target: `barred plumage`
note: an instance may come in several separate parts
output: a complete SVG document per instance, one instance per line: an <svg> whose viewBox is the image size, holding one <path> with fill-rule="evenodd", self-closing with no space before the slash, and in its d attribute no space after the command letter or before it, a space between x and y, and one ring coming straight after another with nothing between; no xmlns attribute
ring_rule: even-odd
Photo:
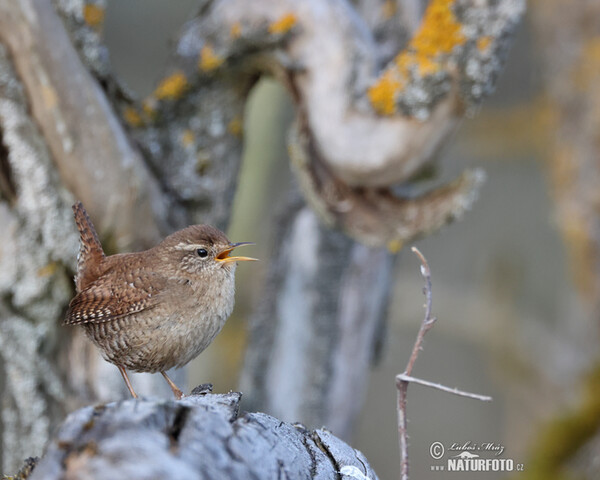
<svg viewBox="0 0 600 480"><path fill-rule="evenodd" d="M171 368L183 366L205 349L219 332L233 309L234 297L234 276L236 261L253 260L245 257L230 257L229 253L239 244L231 244L222 231L207 225L194 225L174 233L152 249L142 252L105 256L97 234L82 204L78 202L73 207L76 223L80 232L81 244L77 266L76 284L77 294L70 303L64 323L68 325L80 325L99 348L106 360L118 366L131 393L135 397L125 369L141 372L162 372L176 395L180 397L182 393L163 372Z"/></svg>

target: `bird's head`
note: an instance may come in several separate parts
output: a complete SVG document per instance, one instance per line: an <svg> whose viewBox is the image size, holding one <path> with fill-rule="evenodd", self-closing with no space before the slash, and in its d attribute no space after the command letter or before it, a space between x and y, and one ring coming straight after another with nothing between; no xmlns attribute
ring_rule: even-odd
<svg viewBox="0 0 600 480"><path fill-rule="evenodd" d="M231 243L223 232L216 228L209 225L192 225L169 236L155 248L159 250L159 255L163 256L169 263L187 274L204 276L205 275L231 274L235 271L236 263L242 261L254 261L258 259L242 256L231 256L232 251L236 248L245 245L252 245L252 242Z"/></svg>

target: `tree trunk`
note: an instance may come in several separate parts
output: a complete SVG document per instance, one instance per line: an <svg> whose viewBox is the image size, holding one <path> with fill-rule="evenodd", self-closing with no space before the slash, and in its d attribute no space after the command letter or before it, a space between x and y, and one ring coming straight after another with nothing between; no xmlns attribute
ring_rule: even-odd
<svg viewBox="0 0 600 480"><path fill-rule="evenodd" d="M578 306L585 315L569 315L556 329L561 335L559 342L568 344L564 337L597 338L600 315L600 198L598 194L600 182L600 146L598 133L600 129L600 9L598 2L576 1L567 3L551 0L537 4L532 10L531 20L539 51L539 74L543 89L543 109L536 123L541 123L547 131L544 153L555 204L556 222L562 233L568 253L571 275L578 294ZM568 410L557 409L550 415L545 415L530 443L528 475L532 478L543 478L582 474L594 479L598 475L597 456L600 433L600 422L597 414L589 416L589 412L598 411L598 396L594 393L600 384L600 366L594 349L589 356L583 355L578 364L586 367L586 373L572 378L568 384L561 382L561 390L568 392L568 398L562 402L569 405ZM556 361L543 363L544 371L556 372ZM576 355L581 355L579 342ZM560 358L553 349L552 357Z"/></svg>
<svg viewBox="0 0 600 480"><path fill-rule="evenodd" d="M392 283L393 256L380 249L372 249L356 243L342 234L321 226L315 214L298 197L285 210L274 234L278 240L278 246L271 259L270 276L265 287L265 297L251 321L250 342L242 378L242 390L249 394L251 408L261 408L288 421L300 419L308 425L324 425L343 438L350 438L358 414L363 404L370 365L382 340L387 299Z"/></svg>
<svg viewBox="0 0 600 480"><path fill-rule="evenodd" d="M550 176L557 208L557 219L569 249L573 279L587 308L598 321L600 314L600 203L597 193L600 180L600 164L597 132L600 128L600 44L598 37L600 30L600 6L595 2L576 2L568 6L551 0L532 10L532 18L539 44L544 46L540 71L544 84L547 103L545 112L549 133L547 154L550 168ZM555 52L559 47L563 50L557 59Z"/></svg>

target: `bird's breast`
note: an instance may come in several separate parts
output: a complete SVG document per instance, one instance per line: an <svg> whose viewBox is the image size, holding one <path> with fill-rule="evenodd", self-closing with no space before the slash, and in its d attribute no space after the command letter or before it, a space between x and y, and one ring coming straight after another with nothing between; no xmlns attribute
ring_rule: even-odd
<svg viewBox="0 0 600 480"><path fill-rule="evenodd" d="M234 304L234 281L225 279L208 289L190 282L185 284L185 288L159 302L155 307L112 322L85 324L88 334L101 349L105 358L109 361L134 371L155 372L183 366L201 353L215 338L232 312Z"/></svg>
<svg viewBox="0 0 600 480"><path fill-rule="evenodd" d="M181 312L170 322L173 326L172 336L177 345L172 346L180 352L177 365L182 366L201 353L211 343L222 328L234 309L234 282L226 280L221 282L220 288L196 288L192 285L193 293L182 308L187 312Z"/></svg>

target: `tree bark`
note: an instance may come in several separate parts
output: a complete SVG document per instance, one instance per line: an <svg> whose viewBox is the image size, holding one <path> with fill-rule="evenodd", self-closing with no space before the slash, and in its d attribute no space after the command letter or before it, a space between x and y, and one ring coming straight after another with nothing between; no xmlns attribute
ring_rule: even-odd
<svg viewBox="0 0 600 480"><path fill-rule="evenodd" d="M600 315L600 199L598 187L600 183L600 146L598 134L600 127L600 3L586 1L562 2L551 0L534 5L531 11L532 26L539 52L539 72L543 90L543 112L537 120L547 131L543 152L555 205L556 222L562 233L568 253L571 275L578 294L579 306L586 315L567 317L557 331L564 335L563 331L575 332L578 337L597 338ZM570 405L566 411L558 409L550 416L546 414L530 444L528 475L532 478L573 475L598 476L598 468L589 452L597 452L600 435L600 423L597 415L589 416L589 412L597 411L595 390L600 383L599 366L595 350L579 363L588 362L585 374L575 377L568 386L568 392L576 391L575 400L572 395L563 403ZM550 362L544 362L544 371L557 369Z"/></svg>
<svg viewBox="0 0 600 480"><path fill-rule="evenodd" d="M68 214L70 194L62 185L52 165L49 153L37 127L29 116L27 102L4 48L0 45L0 136L2 143L3 202L0 206L0 242L2 250L0 257L0 351L3 381L2 410L2 467L14 468L23 457L23 452L41 453L53 425L63 415L68 396L62 387L61 375L56 364L57 351L64 342L55 325L72 292L67 267L72 261L72 253L77 247L75 231Z"/></svg>
<svg viewBox="0 0 600 480"><path fill-rule="evenodd" d="M339 144L334 138L340 133L316 119L325 99L319 98L318 80L290 77L288 81L298 107L298 117L290 136L290 157L305 198L316 215L293 201L282 215L274 236L281 245L274 253L263 301L251 321L250 339L241 384L253 405L288 420L300 418L310 426L326 425L343 438L350 438L366 392L369 367L381 343L387 301L392 283L393 257L383 250L359 245L316 223L317 215L327 225L336 226L355 239L375 247L385 245L393 252L412 239L436 229L467 209L481 181L481 174L468 172L455 182L418 197L399 198L384 188L397 178L406 178L433 153L409 141L381 148L376 136L364 144L360 130L398 137L423 135L431 145L439 146L458 117L453 105L473 106L482 99L476 92L492 88L495 67L489 64L492 53L495 63L503 50L504 34L513 28L522 8L519 2L476 8L467 2L479 14L475 37L482 35L486 25L494 22L494 27L485 30L497 45L482 53L477 47L464 57L473 59L485 71L455 76L448 64L438 68L447 70L448 78L464 86L470 83L471 91L463 96L458 89L443 87L417 75L406 80L414 83L412 89L427 88L431 95L429 107L400 105L390 116L373 117L363 112L358 104L347 108L351 113L331 124L346 130L344 154L326 149ZM369 59L386 58L386 46L399 44L402 35L381 34L376 46L356 32L355 18L351 17L335 26L329 24L316 34L332 31L347 50L371 51ZM308 69L324 83L341 81L327 80L328 74L344 78L344 72L328 70L324 65L332 62L325 52L322 59L301 57L300 65L315 65ZM358 52L350 60L341 53L344 67L361 71L376 67L362 62ZM292 38L287 50L292 58L307 47L300 38L296 46ZM360 90L361 74L354 72L354 84L348 91ZM306 6L297 15L310 24L310 8ZM387 147L394 151L393 159L377 158ZM349 99L332 99L333 103L350 104ZM429 109L425 119L421 118L421 107ZM402 93L397 91L396 101L402 103ZM377 18L369 17L370 26L378 22ZM319 57L319 49L315 47L311 55ZM384 31L387 17L379 20ZM416 31L408 20L406 30ZM423 24L423 31L436 26ZM434 92L438 87L445 91L439 95ZM348 90L336 89L343 97Z"/></svg>
<svg viewBox="0 0 600 480"><path fill-rule="evenodd" d="M382 340L387 299L392 284L393 256L381 249L373 249L356 243L342 234L320 225L317 216L297 197L282 213L274 234L279 241L271 259L270 274L265 287L265 300L261 303L251 321L250 342L243 371L241 387L248 395L251 408L262 408L288 421L299 419L308 425L325 425L343 439L351 436L356 418L363 404L370 365Z"/></svg>
<svg viewBox="0 0 600 480"><path fill-rule="evenodd" d="M355 450L324 429L309 430L299 424L288 424L266 414L239 412L240 393L218 395L199 393L179 401L131 400L83 408L71 414L61 426L51 442L47 452L34 468L28 479L94 478L98 480L120 478L150 479L155 478L186 479L264 479L268 478L317 479L342 478L344 472L353 478L376 479L376 475L361 452Z"/></svg>
<svg viewBox="0 0 600 480"><path fill-rule="evenodd" d="M533 9L532 21L543 53L540 59L542 77L547 101L544 120L549 128L548 148L546 152L549 160L551 183L556 203L557 219L569 250L573 279L587 308L597 320L600 316L600 201L597 194L600 177L600 163L598 159L598 130L600 126L600 44L598 37L600 30L600 5L594 2L579 1L568 6L551 0ZM560 45L561 55L557 57L554 52Z"/></svg>
<svg viewBox="0 0 600 480"><path fill-rule="evenodd" d="M151 247L176 225L170 224L169 203L139 153L133 148L101 88L82 63L61 21L50 2L42 0L27 0L23 2L4 1L0 3L0 39L9 50L19 79L23 84L31 114L36 120L62 181L75 197L83 202L93 218L99 220L96 226L101 234L112 237L113 248L120 250L134 246Z"/></svg>

